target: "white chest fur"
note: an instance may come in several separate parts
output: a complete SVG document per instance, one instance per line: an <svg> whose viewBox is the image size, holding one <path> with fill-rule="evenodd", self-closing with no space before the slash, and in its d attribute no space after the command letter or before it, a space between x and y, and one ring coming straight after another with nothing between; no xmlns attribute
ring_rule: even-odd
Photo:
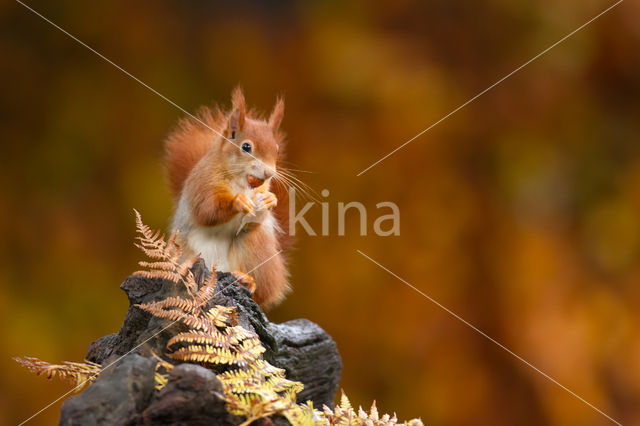
<svg viewBox="0 0 640 426"><path fill-rule="evenodd" d="M242 236L242 230L247 222L260 222L262 227L274 236L278 228L274 217L270 211L264 210L256 212L255 216L245 217L244 213L235 215L229 222L211 227L204 227L196 225L193 220L187 197L183 194L178 204L171 226L171 232L179 231L182 242L185 246L185 254L193 255L200 254L209 269L215 264L217 271L230 272L239 268L230 262L229 252L232 243L237 243ZM246 192L250 198L254 195L250 192Z"/></svg>

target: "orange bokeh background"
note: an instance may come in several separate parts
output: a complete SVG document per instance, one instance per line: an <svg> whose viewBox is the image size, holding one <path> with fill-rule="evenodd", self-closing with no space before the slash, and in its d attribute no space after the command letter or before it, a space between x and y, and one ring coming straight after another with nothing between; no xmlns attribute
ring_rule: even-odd
<svg viewBox="0 0 640 426"><path fill-rule="evenodd" d="M228 104L230 89L241 82L250 105L269 111L277 94L284 93L288 104L283 127L288 134L290 167L312 171L298 176L318 191L329 189L331 235L311 237L302 232L291 262L293 293L269 315L274 322L304 317L314 320L335 338L344 362L341 384L355 405L369 405L375 399L380 410L435 425L606 425L612 422L357 253L361 250L621 423L640 426L640 32L638 3L623 3L360 177L356 174L609 6L606 1L506 1L290 2L92 2L66 1L59 4L33 0L28 4L190 112L214 100ZM0 3L1 110L0 309L0 424L18 424L71 388L67 384L35 377L12 361L11 356L36 356L49 361L82 360L90 341L119 329L128 304L119 285L143 256L133 247L135 207L151 227L166 228L172 207L160 164L163 138L184 114L15 2ZM346 236L337 236L337 202L361 201L369 208L369 231L377 215L376 202L397 202L401 212L401 234L396 237L359 236L357 215L349 215ZM57 423L60 401L29 422L35 425ZM306 217L320 231L320 208L316 205Z"/></svg>

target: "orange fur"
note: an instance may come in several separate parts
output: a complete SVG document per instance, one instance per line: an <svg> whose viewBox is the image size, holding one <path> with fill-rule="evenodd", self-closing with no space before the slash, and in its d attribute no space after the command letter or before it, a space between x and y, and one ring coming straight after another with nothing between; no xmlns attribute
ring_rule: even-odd
<svg viewBox="0 0 640 426"><path fill-rule="evenodd" d="M197 162L211 150L218 135L203 124L190 117L181 120L165 141L165 167L170 189L174 198L179 198L184 183ZM196 116L208 126L218 131L224 125L225 117L221 110L217 107L211 109L203 106Z"/></svg>
<svg viewBox="0 0 640 426"><path fill-rule="evenodd" d="M256 283L255 300L264 307L270 307L281 301L289 288L285 256L277 251L290 249L293 241L288 232L288 191L281 185L273 185L269 177L274 167L277 171L278 151L283 151L284 135L278 130L284 114L284 102L279 98L268 121L260 119L251 111L247 113L243 94L239 88L232 93L232 110L225 113L218 107L201 109L197 117L226 138L221 136L193 118L183 119L167 139L165 145L165 165L170 188L177 204L187 204L188 214L178 208L174 220L174 230L180 230L186 253L192 255L208 248L200 246L207 233L194 235L197 230L220 229L212 239L211 244L221 244L220 238L228 238L228 259L229 267L243 271L250 271ZM242 225L240 220L251 207L246 205L248 197L255 197L257 192L272 192L277 199L277 206L269 213L262 209L260 221ZM275 231L262 223L271 213L282 232ZM252 190L248 182L256 181L255 176L265 181L261 186ZM243 143L251 143L251 156L241 150ZM239 224L242 232L230 232L228 228ZM256 267L270 258L268 262Z"/></svg>
<svg viewBox="0 0 640 426"><path fill-rule="evenodd" d="M228 222L234 216L239 212L234 209L233 201L235 197L232 193L229 185L225 181L222 175L212 167L213 163L208 161L206 162L199 162L190 173L184 186L184 191L188 194L190 201L191 213L195 223L199 226L214 226Z"/></svg>
<svg viewBox="0 0 640 426"><path fill-rule="evenodd" d="M256 289L253 297L257 303L266 308L273 307L282 301L289 290L288 273L284 257L280 255L274 257L267 261L271 257L275 255L279 249L277 240L273 238L262 227L258 227L244 235L243 239L232 244L230 254L231 258L239 265L239 269L247 271L262 263L261 267L254 270L251 274L256 284Z"/></svg>

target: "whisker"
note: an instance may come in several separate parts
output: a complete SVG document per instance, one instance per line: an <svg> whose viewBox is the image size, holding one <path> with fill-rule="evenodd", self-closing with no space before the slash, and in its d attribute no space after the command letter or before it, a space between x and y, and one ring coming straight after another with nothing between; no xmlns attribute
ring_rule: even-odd
<svg viewBox="0 0 640 426"><path fill-rule="evenodd" d="M310 186L293 174L285 170L282 174L290 179L295 181L307 188L311 191L317 195L317 191L316 191Z"/></svg>
<svg viewBox="0 0 640 426"><path fill-rule="evenodd" d="M278 168L281 170L286 170L284 171L295 172L308 173L312 174L317 172L312 171L297 169L290 168L281 166L281 167Z"/></svg>
<svg viewBox="0 0 640 426"><path fill-rule="evenodd" d="M280 180L286 183L289 188L294 188L296 192L299 192L302 198L305 199L316 202L320 203L318 196L317 191L307 184L301 181L297 178L288 174L284 173L277 173L276 174Z"/></svg>

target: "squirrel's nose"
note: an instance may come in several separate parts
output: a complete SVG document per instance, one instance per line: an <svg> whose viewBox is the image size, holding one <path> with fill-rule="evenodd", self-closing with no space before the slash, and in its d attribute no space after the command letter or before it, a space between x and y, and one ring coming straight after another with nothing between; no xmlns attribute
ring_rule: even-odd
<svg viewBox="0 0 640 426"><path fill-rule="evenodd" d="M270 178L274 175L274 170L270 168L265 168L264 171L264 179L266 180Z"/></svg>

